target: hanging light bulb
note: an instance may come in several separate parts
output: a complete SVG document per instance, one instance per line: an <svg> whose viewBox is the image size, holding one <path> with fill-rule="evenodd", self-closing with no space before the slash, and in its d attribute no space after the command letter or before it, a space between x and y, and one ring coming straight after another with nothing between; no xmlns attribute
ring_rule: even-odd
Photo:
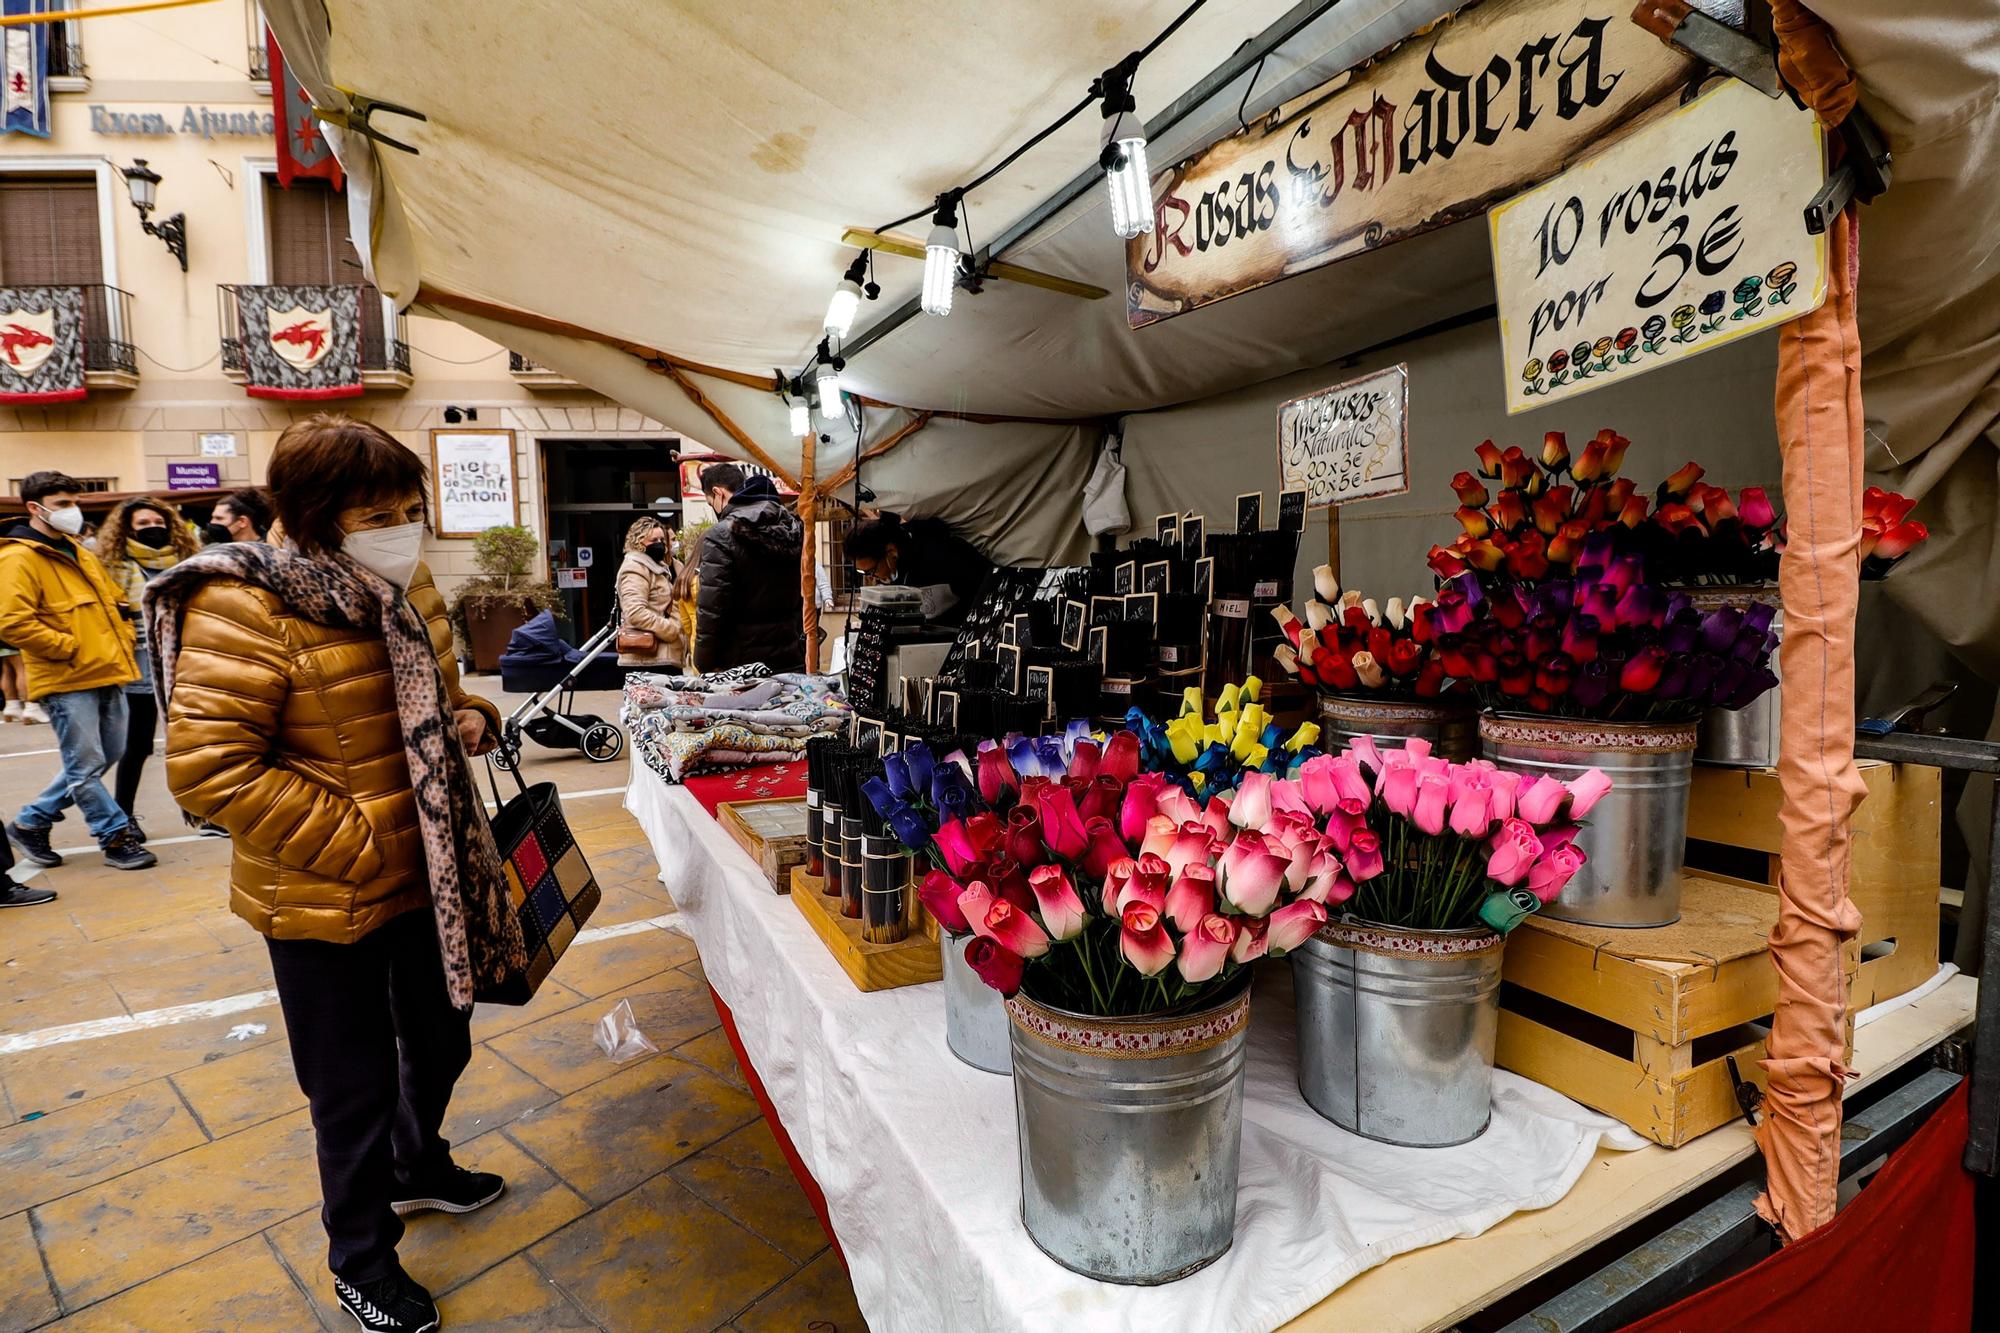
<svg viewBox="0 0 2000 1333"><path fill-rule="evenodd" d="M819 347L817 364L814 371L815 389L822 418L828 420L839 420L843 414L840 373L845 361L832 353L829 340L823 339Z"/></svg>
<svg viewBox="0 0 2000 1333"><path fill-rule="evenodd" d="M789 400L789 421L791 435L795 438L802 438L811 433L810 405L803 393L796 393Z"/></svg>
<svg viewBox="0 0 2000 1333"><path fill-rule="evenodd" d="M956 210L959 195L954 191L939 196L931 230L927 238L925 264L920 306L925 314L944 316L950 313L961 256L958 247Z"/></svg>
<svg viewBox="0 0 2000 1333"><path fill-rule="evenodd" d="M1129 59L1102 75L1104 124L1102 129L1100 163L1106 173L1113 229L1119 237L1129 239L1154 230L1154 211L1143 124L1137 116L1131 86L1137 63Z"/></svg>
<svg viewBox="0 0 2000 1333"><path fill-rule="evenodd" d="M823 325L824 332L838 339L845 339L851 330L863 294L861 283L866 271L867 255L865 251L855 257L830 299Z"/></svg>

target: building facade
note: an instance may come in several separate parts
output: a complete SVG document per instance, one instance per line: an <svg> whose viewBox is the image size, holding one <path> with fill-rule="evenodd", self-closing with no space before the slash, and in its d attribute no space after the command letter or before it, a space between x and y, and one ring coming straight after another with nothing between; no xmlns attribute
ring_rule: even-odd
<svg viewBox="0 0 2000 1333"><path fill-rule="evenodd" d="M55 24L49 49L50 137L0 133L0 310L9 310L8 289L56 286L81 292L85 394L79 402L0 406L0 497L14 496L25 473L56 466L101 492L178 494L197 518L223 489L261 482L272 445L288 423L321 410L337 410L381 425L431 463L433 497L444 491L438 460L481 458L493 485L448 513L435 506L426 556L447 594L475 570L471 525L503 521L508 507L497 457L512 457L512 512L541 540L546 576L563 588L579 628L594 628L607 612L622 531L640 511L678 512L680 437L663 426L443 319L397 313L368 283L348 234L346 199L330 182L310 177L281 189L263 19L254 0L221 0L205 6ZM277 284L355 287L363 393L316 403L253 397L245 390L243 297ZM126 172L138 162L158 178L150 216L135 208ZM184 262L157 233L182 214Z"/></svg>

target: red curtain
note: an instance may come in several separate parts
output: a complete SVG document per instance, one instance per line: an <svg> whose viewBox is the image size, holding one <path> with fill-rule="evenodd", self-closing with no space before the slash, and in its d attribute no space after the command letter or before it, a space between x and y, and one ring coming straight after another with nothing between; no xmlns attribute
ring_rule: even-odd
<svg viewBox="0 0 2000 1333"><path fill-rule="evenodd" d="M1692 1330L1756 1329L1760 1333L1837 1333L1841 1330L1934 1333L1971 1327L1975 1180L1960 1163L1968 1136L1968 1083L1964 1083L1836 1218L1753 1268L1628 1327L1626 1333L1665 1333Z"/></svg>

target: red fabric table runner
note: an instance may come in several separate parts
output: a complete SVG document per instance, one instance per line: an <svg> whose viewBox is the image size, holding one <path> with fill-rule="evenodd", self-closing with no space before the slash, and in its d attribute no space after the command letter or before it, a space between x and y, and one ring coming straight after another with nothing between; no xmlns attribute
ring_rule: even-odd
<svg viewBox="0 0 2000 1333"><path fill-rule="evenodd" d="M720 804L727 802L767 799L801 798L805 795L807 774L804 760L773 764L757 765L730 771L695 775L687 778L683 785L712 818Z"/></svg>
<svg viewBox="0 0 2000 1333"><path fill-rule="evenodd" d="M1626 1328L1625 1333L1670 1333L1693 1329L1755 1329L1762 1333L1836 1333L1840 1330L1951 1330L1971 1327L1974 1250L1974 1182L1961 1163L1968 1132L1968 1083L1962 1084L1846 1208L1831 1221L1753 1267Z"/></svg>

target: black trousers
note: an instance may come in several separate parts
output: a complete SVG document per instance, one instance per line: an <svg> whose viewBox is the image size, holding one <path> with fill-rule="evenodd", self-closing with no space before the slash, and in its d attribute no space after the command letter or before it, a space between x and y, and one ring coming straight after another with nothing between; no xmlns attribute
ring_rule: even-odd
<svg viewBox="0 0 2000 1333"><path fill-rule="evenodd" d="M308 1100L314 1126L331 1272L352 1283L374 1280L395 1271L403 1224L390 1207L400 1188L429 1181L452 1164L449 1146L439 1132L454 1085L470 1059L469 1017L450 1005L431 912L408 912L350 945L304 940L267 940L297 1079Z"/></svg>
<svg viewBox="0 0 2000 1333"><path fill-rule="evenodd" d="M126 699L129 717L125 750L116 765L113 795L118 805L128 816L132 815L142 773L153 752L158 716L156 696L151 693L128 693Z"/></svg>

